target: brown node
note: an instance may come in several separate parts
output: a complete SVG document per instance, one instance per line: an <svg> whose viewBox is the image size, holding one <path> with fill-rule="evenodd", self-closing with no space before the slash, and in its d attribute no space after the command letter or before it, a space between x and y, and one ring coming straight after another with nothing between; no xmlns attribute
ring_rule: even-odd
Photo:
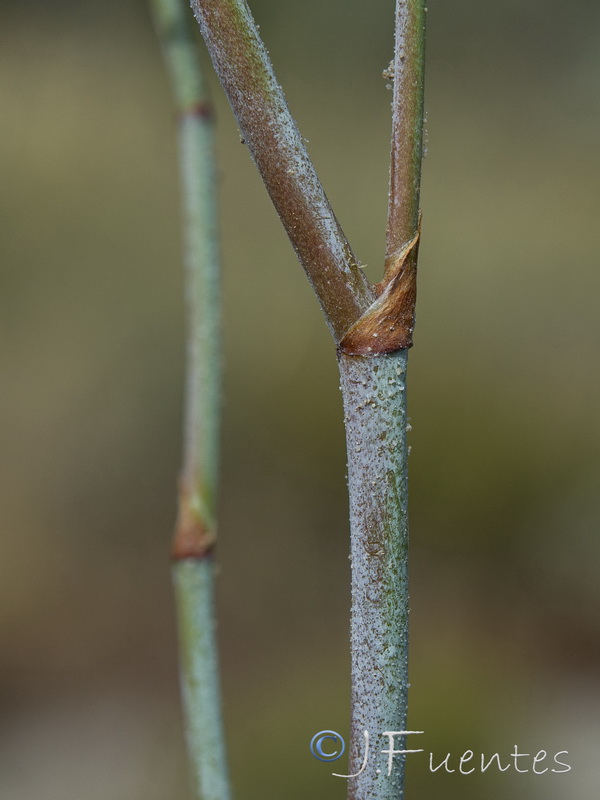
<svg viewBox="0 0 600 800"><path fill-rule="evenodd" d="M194 118L198 118L203 120L212 121L214 116L212 104L208 102L200 102L186 107L180 112L182 117Z"/></svg>
<svg viewBox="0 0 600 800"><path fill-rule="evenodd" d="M345 334L339 345L340 351L348 355L367 356L375 356L393 352L411 347L415 317L417 263L420 234L420 220L419 227L413 239L388 259L383 279L373 287L378 297Z"/></svg>
<svg viewBox="0 0 600 800"><path fill-rule="evenodd" d="M216 538L214 531L210 530L198 516L191 506L187 493L183 491L180 497L179 509L172 549L172 560L179 561L189 559L200 560L210 555L214 548Z"/></svg>

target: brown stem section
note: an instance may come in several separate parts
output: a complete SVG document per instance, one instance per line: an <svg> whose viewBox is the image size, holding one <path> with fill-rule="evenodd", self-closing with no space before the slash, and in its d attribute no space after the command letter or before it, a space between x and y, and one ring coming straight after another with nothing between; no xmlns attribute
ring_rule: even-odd
<svg viewBox="0 0 600 800"><path fill-rule="evenodd" d="M269 58L245 0L192 0L192 6L216 69L248 147L296 252L316 293L335 339L339 341L373 301L374 296L333 212L304 146L302 139L287 107L283 93L275 78Z"/></svg>
<svg viewBox="0 0 600 800"><path fill-rule="evenodd" d="M366 312L350 329L342 339L339 346L340 351L348 355L361 356L373 356L386 354L411 347L415 318L416 288L418 249L420 230L412 239L396 256L395 260L389 262L383 280L374 286L379 296Z"/></svg>
<svg viewBox="0 0 600 800"><path fill-rule="evenodd" d="M201 560L212 554L216 539L216 532L211 530L194 508L189 491L182 487L179 498L178 515L172 549L172 560L181 561L188 559Z"/></svg>
<svg viewBox="0 0 600 800"><path fill-rule="evenodd" d="M386 266L414 236L418 225L422 150L425 30L425 0L396 0L395 52L393 66L394 83L390 178L386 252Z"/></svg>
<svg viewBox="0 0 600 800"><path fill-rule="evenodd" d="M210 122L214 122L214 110L212 104L207 101L205 102L197 103L180 111L179 118L189 117L196 118Z"/></svg>

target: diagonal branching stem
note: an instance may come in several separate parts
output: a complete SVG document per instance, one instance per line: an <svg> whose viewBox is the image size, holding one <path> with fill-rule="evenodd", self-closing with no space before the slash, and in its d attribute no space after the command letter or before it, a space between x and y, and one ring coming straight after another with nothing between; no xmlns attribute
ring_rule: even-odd
<svg viewBox="0 0 600 800"><path fill-rule="evenodd" d="M343 233L320 183L296 125L290 114L282 91L276 79L267 53L245 0L192 0L192 6L210 53L215 68L237 119L243 139L248 146L278 213L319 300L329 326L337 342L374 299L369 285Z"/></svg>
<svg viewBox="0 0 600 800"><path fill-rule="evenodd" d="M222 722L214 609L214 553L219 455L220 389L220 334L219 262L215 190L212 111L203 82L193 18L186 0L151 0L155 24L162 47L179 118L179 144L184 222L184 252L188 314L187 380L183 467L180 482L179 511L173 550L173 575L178 616L181 679L187 742L194 800L229 800L230 792Z"/></svg>

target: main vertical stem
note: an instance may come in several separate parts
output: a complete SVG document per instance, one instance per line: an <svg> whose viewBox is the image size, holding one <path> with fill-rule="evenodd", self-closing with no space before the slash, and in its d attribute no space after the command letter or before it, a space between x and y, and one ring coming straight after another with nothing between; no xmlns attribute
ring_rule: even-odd
<svg viewBox="0 0 600 800"><path fill-rule="evenodd" d="M369 732L371 756L364 771L349 780L348 796L350 800L400 800L403 795L404 763L396 757L392 774L388 777L386 760L377 756L388 739L380 737L385 731L405 731L407 706L408 618L407 553L408 543L407 499L406 386L407 349L395 353L373 357L340 355L339 359L348 455L348 480L350 503L352 586L351 635L352 670L352 713L349 775L360 771L364 754L364 730ZM396 737L395 749L402 749L402 737Z"/></svg>
<svg viewBox="0 0 600 800"><path fill-rule="evenodd" d="M214 547L216 536L220 411L220 327L219 266L212 111L202 77L192 15L186 0L150 0L176 104L179 120L179 144L184 222L184 252L188 317L187 379L183 466L180 483L179 511L173 548L173 574L179 627L181 680L187 744L194 800L229 800L230 794L221 710L214 604Z"/></svg>
<svg viewBox="0 0 600 800"><path fill-rule="evenodd" d="M384 309L384 328L370 330L368 311L356 325L368 334L371 356L349 355L348 336L343 340L339 360L346 426L350 507L352 580L351 641L352 695L350 762L348 800L402 800L404 793L404 756L392 758L393 771L389 775L387 759L382 759L383 744L398 751L406 749L405 737L382 737L385 732L406 731L408 682L408 469L406 376L408 349L375 355L383 330L394 329L393 305ZM393 108L389 199L386 244L386 267L382 292L397 285L408 288L399 292L396 303L411 302L406 314L409 347L412 342L417 262L417 247L406 253L407 244L418 239L423 117L423 89L426 0L396 0ZM363 770L364 731L369 733L371 756Z"/></svg>

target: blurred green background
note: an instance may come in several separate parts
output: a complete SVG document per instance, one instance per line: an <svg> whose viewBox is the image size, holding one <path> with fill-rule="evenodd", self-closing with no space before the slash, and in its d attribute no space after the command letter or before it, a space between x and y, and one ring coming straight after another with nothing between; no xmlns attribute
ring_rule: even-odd
<svg viewBox="0 0 600 800"><path fill-rule="evenodd" d="M408 800L590 800L600 781L595 748L600 737L599 408L600 96L600 6L593 0L453 1L429 8L427 87L428 149L423 178L423 224L416 345L411 353L411 728L426 731L417 746L444 754L568 751L569 774L430 774L425 757L412 756L408 767ZM1 357L0 797L11 800L185 800L187 787L177 683L176 642L168 562L180 449L184 335L174 114L153 30L143 0L1 3ZM334 353L319 311L216 84L224 278L225 388L219 594L219 619L228 741L237 800L343 798L346 784L308 753L309 738L320 729L349 730L349 576L343 434ZM381 273L386 209L390 93L380 75L391 57L393 2L256 0L251 4L316 166L347 234L373 280Z"/></svg>

